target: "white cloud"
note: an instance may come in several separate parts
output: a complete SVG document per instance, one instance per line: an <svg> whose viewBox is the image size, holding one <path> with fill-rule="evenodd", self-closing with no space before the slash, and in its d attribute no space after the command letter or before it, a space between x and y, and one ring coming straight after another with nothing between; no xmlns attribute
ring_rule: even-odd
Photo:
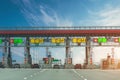
<svg viewBox="0 0 120 80"><path fill-rule="evenodd" d="M73 25L72 21L68 20L70 19L60 17L56 12L54 12L56 11L51 8L46 7L46 9L44 6L40 6L40 11L42 14L42 18L45 24L49 26L52 26L50 25L55 26L72 26ZM47 10L48 10L48 11L47 12Z"/></svg>
<svg viewBox="0 0 120 80"><path fill-rule="evenodd" d="M87 25L101 26L119 26L120 24L120 7L114 7L110 5L107 4L104 8L98 11L96 11L88 10L89 16L90 17L86 20L85 21L81 21L82 24L87 23L89 24Z"/></svg>
<svg viewBox="0 0 120 80"><path fill-rule="evenodd" d="M21 9L21 13L22 12L25 18L31 26L43 26L44 23L44 26L72 26L73 24L71 20L66 17L66 18L59 15L54 9L50 8L51 7L41 3L36 3L35 1L25 0L19 1L21 0L17 0L16 4L20 4L19 5ZM13 2L15 3L14 0Z"/></svg>
<svg viewBox="0 0 120 80"><path fill-rule="evenodd" d="M50 24L48 23L52 23L56 21L52 18L54 17L49 16L41 7L40 11L42 14L42 18L44 22L48 25Z"/></svg>

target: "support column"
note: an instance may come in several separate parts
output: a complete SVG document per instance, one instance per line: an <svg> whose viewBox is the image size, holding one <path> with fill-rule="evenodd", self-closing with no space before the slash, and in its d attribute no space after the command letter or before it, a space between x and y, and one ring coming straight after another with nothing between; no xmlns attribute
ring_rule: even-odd
<svg viewBox="0 0 120 80"><path fill-rule="evenodd" d="M86 63L85 61L85 66L88 66L90 63L90 47L91 49L90 44L90 37L88 35L86 38L86 61L85 59Z"/></svg>
<svg viewBox="0 0 120 80"><path fill-rule="evenodd" d="M73 69L74 67L73 63L72 65L72 60L70 47L70 38L68 36L66 39L66 56L64 68L67 69Z"/></svg>
<svg viewBox="0 0 120 80"><path fill-rule="evenodd" d="M8 53L7 48L7 39L5 37L4 41L3 54L2 64L6 67L8 67L7 62L7 57Z"/></svg>
<svg viewBox="0 0 120 80"><path fill-rule="evenodd" d="M32 60L30 52L30 44L29 37L26 37L26 41L25 54L25 64L29 64L31 67L32 63Z"/></svg>
<svg viewBox="0 0 120 80"><path fill-rule="evenodd" d="M9 68L12 68L12 59L11 55L12 57L11 53L10 40L10 38L6 39L8 40L8 50L7 63Z"/></svg>
<svg viewBox="0 0 120 80"><path fill-rule="evenodd" d="M70 49L70 40L68 36L66 39L66 55L65 64L72 64L72 61Z"/></svg>

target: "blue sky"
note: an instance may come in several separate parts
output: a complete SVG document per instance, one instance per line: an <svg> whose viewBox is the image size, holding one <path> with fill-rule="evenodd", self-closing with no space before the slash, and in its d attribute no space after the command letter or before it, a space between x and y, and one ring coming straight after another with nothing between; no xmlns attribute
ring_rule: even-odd
<svg viewBox="0 0 120 80"><path fill-rule="evenodd" d="M120 24L116 22L116 24L108 23L108 22L112 20L118 20L119 12L119 5L120 1L118 0L80 0L1 0L0 5L0 26L12 26L10 27L19 26L66 26L64 25L73 26L78 26L103 25L115 25ZM118 16L116 15L114 14L118 14ZM101 23L102 21L102 25ZM109 18L109 21L108 20Z"/></svg>
<svg viewBox="0 0 120 80"><path fill-rule="evenodd" d="M0 3L0 27L18 27L18 26L22 27L29 26L29 27L34 26L42 27L49 26L71 26L71 27L74 26L119 26L120 24L120 0L1 0ZM83 48L74 48L73 51L75 59L74 62L82 62L85 61L81 58L86 55L83 55L85 53L85 49ZM53 52L53 56L57 57L57 59L59 55L54 52L60 50L56 48L57 49L51 49L51 52ZM64 49L61 49L59 53L58 51L59 54L62 53L61 58L63 58L65 53ZM96 49L98 54L99 52L99 51L96 47L95 51L96 53ZM108 52L107 50L106 53L109 52L111 48L108 48ZM45 48L44 50L40 53L45 53ZM83 56L79 58L78 55L81 55ZM22 56L20 53L17 55ZM79 54L75 53L78 51ZM102 49L105 50L106 50L106 48ZM94 58L97 59L97 58L98 57ZM100 56L99 54L98 56Z"/></svg>

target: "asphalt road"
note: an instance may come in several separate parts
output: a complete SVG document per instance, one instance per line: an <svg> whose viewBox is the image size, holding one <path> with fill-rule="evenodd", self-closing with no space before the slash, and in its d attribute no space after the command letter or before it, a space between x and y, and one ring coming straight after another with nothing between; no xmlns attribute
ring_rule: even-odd
<svg viewBox="0 0 120 80"><path fill-rule="evenodd" d="M120 70L82 70L66 69L0 69L0 80L120 80Z"/></svg>

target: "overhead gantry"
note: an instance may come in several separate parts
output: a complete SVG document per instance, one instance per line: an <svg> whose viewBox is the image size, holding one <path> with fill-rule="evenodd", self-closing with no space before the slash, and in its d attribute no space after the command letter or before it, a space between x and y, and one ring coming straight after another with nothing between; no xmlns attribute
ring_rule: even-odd
<svg viewBox="0 0 120 80"><path fill-rule="evenodd" d="M0 46L0 47L4 47L3 60L3 64L4 64L8 67L12 67L11 46L12 47L25 47L26 54L25 55L25 64L32 64L32 60L30 52L30 47L65 47L66 49L66 55L65 64L72 64L72 60L70 63L71 56L70 55L70 47L84 46L86 50L86 59L85 61L86 65L91 64L90 61L91 61L90 52L91 46L101 46L102 44L102 42L109 41L108 37L109 38L113 37L113 41L112 39L110 40L114 42L116 38L114 37L119 36L120 36L120 29L115 29L114 27L106 28L107 29L103 28L98 27L98 28L89 27L89 29L87 28L76 28L72 29L68 27L67 29L65 28L60 29L56 28L55 30L55 28L49 29L51 28L43 29L41 28L40 30L39 28L33 29L35 28L31 29L27 28L23 29L14 29L8 30L4 29L0 29L0 34L1 40L2 40L4 44ZM24 45L11 45L11 37L24 37L25 39ZM55 43L50 45L51 44L46 45L42 44L40 44L44 42L50 42ZM92 41L98 41L98 45L91 44ZM31 42L32 39L35 39L34 43ZM119 41L117 45L114 46L119 46ZM19 43L21 41L19 40L18 40ZM108 45L104 45L102 46L106 46ZM107 46L111 46L113 45L109 45ZM96 38L99 37L101 38ZM35 44L38 43L37 45ZM17 42L17 40L15 41Z"/></svg>

